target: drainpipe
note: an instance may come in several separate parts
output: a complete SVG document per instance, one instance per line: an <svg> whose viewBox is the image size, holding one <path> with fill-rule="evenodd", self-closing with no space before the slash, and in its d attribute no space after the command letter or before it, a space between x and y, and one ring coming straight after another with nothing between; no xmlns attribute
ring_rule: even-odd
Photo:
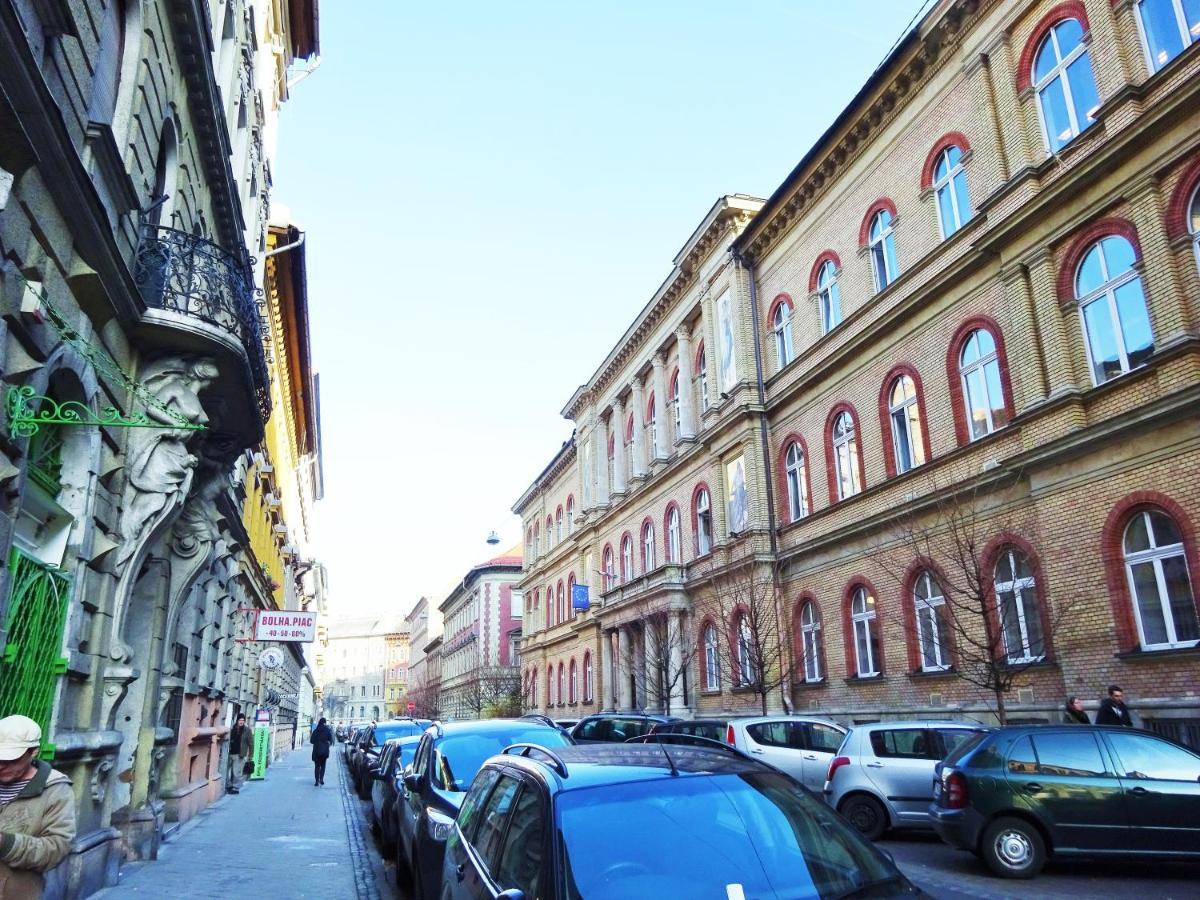
<svg viewBox="0 0 1200 900"><path fill-rule="evenodd" d="M265 253L264 258L269 258L281 253L297 248L304 244L306 236L306 232L300 230L298 240L288 244L270 250Z"/></svg>
<svg viewBox="0 0 1200 900"><path fill-rule="evenodd" d="M747 261L736 248L731 253L737 265L746 272L748 278L754 343L754 352L759 413L760 438L762 446L764 481L766 492L769 537L772 560L772 586L775 597L779 596L780 590L778 566L778 549L772 463L767 412L765 402L765 386L756 280L753 264ZM780 684L782 705L788 715L793 712L786 684ZM784 634L778 619L778 607L776 603L775 610L777 633L782 644ZM784 650L781 645L781 665Z"/></svg>

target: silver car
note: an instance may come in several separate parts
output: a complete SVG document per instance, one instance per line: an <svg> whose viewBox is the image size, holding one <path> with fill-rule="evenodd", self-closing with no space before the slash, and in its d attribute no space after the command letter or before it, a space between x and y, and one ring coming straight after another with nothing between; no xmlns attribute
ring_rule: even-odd
<svg viewBox="0 0 1200 900"><path fill-rule="evenodd" d="M819 794L822 790L829 765L847 733L844 727L826 719L794 716L766 716L728 719L726 741L741 750L759 757L769 764L779 768Z"/></svg>
<svg viewBox="0 0 1200 900"><path fill-rule="evenodd" d="M877 839L890 827L932 827L927 812L932 799L934 768L949 752L976 733L988 730L982 725L958 722L934 721L897 721L856 726L851 729L828 768L824 789L826 801L869 839Z"/></svg>

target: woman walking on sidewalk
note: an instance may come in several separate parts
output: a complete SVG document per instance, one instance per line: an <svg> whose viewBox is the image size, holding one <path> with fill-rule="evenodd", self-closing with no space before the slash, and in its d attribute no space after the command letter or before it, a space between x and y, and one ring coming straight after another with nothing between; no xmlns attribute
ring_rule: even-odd
<svg viewBox="0 0 1200 900"><path fill-rule="evenodd" d="M315 785L323 785L326 765L333 739L333 734L324 717L321 717L311 736L312 750L312 759L314 763L314 771Z"/></svg>

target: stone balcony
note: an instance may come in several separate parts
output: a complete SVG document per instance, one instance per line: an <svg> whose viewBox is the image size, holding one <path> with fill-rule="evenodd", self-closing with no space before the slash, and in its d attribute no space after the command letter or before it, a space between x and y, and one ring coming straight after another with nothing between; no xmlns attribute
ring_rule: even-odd
<svg viewBox="0 0 1200 900"><path fill-rule="evenodd" d="M263 331L250 260L201 237L167 227L147 225L142 230L134 271L135 281L146 308L137 332L141 343L152 352L187 352L213 358L221 375L202 398L213 429L243 447L259 441L270 412L269 382L263 344Z"/></svg>
<svg viewBox="0 0 1200 900"><path fill-rule="evenodd" d="M642 618L651 613L663 612L669 609L684 610L690 609L685 585L687 580L687 568L684 564L668 563L659 566L651 571L629 581L615 586L601 595L596 614L602 618L606 627L623 624Z"/></svg>

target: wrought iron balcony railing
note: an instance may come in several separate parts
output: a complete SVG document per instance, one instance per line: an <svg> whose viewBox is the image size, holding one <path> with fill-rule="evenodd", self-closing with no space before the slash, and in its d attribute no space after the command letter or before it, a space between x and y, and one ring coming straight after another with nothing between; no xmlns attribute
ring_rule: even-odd
<svg viewBox="0 0 1200 900"><path fill-rule="evenodd" d="M171 312L202 321L235 337L244 349L259 413L265 424L270 412L269 382L263 345L262 328L251 267L248 261L203 238L171 228L147 224L143 226L135 267L135 282L147 307Z"/></svg>

